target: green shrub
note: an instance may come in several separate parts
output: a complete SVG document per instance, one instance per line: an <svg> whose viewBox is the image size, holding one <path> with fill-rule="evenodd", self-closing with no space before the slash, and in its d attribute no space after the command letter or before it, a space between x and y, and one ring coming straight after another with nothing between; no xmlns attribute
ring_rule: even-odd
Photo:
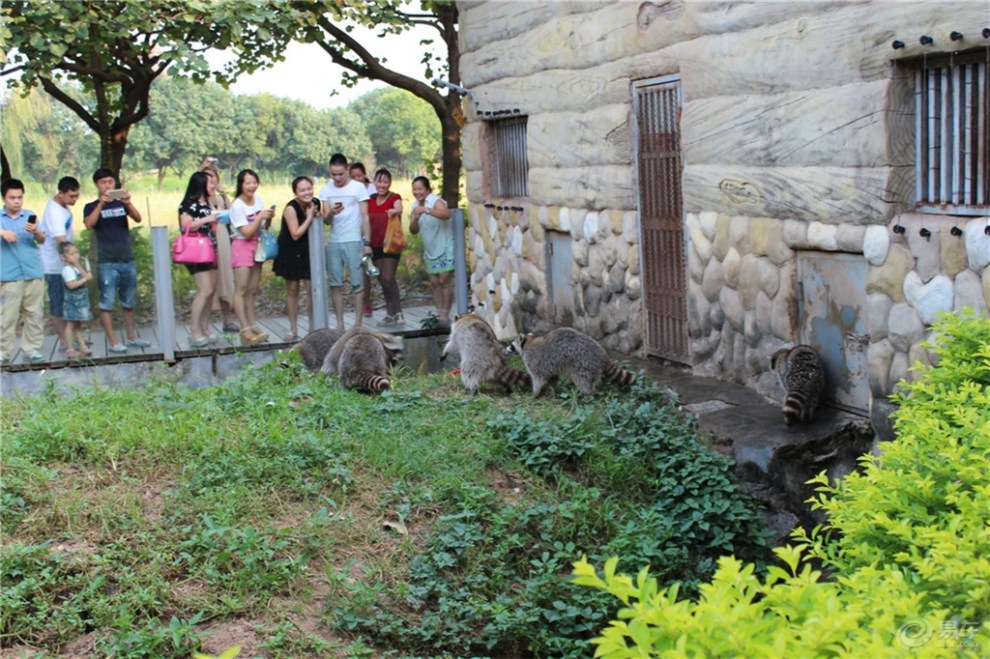
<svg viewBox="0 0 990 659"><path fill-rule="evenodd" d="M586 559L575 563L575 582L616 596L626 606L594 642L597 656L787 656L985 656L990 646L990 487L990 322L968 311L957 316L943 315L934 327L937 367L925 370L920 381L901 383L896 419L897 439L882 446L880 455L863 457L863 470L832 487L821 474L814 505L830 514L829 524L809 534L795 533L799 546L774 550L785 567L771 566L764 580L737 558L722 558L711 582L701 586L697 602L683 597L676 585L663 590L644 568L635 581L616 572L617 559L607 561L602 579ZM816 563L828 570L831 579L825 580Z"/></svg>

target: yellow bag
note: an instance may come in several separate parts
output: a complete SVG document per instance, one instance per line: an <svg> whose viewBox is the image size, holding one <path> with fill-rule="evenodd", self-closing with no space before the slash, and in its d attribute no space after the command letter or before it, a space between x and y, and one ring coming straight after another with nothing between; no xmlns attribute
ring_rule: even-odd
<svg viewBox="0 0 990 659"><path fill-rule="evenodd" d="M391 254L399 254L406 247L408 243L403 231L401 219L397 214L389 217L388 223L386 229L383 248L384 253Z"/></svg>

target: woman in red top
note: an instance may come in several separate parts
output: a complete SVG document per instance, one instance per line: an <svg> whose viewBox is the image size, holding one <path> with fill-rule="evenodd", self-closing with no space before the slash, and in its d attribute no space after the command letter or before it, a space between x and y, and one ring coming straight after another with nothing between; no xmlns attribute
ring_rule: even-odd
<svg viewBox="0 0 990 659"><path fill-rule="evenodd" d="M396 327L406 324L401 309L399 288L395 277L401 254L389 254L384 252L384 240L389 218L394 216L401 217L402 211L402 201L399 195L389 190L392 180L391 172L383 168L376 171L374 178L376 194L371 196L368 202L368 206L371 228L371 242L373 263L379 268L378 279L381 285L386 305L386 315L378 324L379 328Z"/></svg>

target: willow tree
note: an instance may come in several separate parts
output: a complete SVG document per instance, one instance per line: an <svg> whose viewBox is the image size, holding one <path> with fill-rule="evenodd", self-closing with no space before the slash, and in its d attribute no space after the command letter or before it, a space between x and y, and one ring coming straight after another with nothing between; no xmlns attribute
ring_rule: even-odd
<svg viewBox="0 0 990 659"><path fill-rule="evenodd" d="M100 139L101 166L110 168L119 177L130 129L148 115L150 87L162 74L186 75L200 82L211 77L226 84L240 73L254 70L277 60L285 44L272 40L269 29L276 17L270 5L243 0L3 0L2 9L7 56L0 74L28 88L38 86L79 116ZM203 53L210 49L235 49L239 56L223 71L211 71ZM71 80L79 84L92 102L80 100L66 89ZM195 116L196 108L189 107L190 116Z"/></svg>

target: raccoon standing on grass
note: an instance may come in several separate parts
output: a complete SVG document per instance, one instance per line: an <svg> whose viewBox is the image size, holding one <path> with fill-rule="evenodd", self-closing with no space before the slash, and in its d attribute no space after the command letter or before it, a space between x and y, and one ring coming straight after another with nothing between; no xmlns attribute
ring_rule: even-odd
<svg viewBox="0 0 990 659"><path fill-rule="evenodd" d="M512 349L520 354L532 380L534 398L538 397L547 385L551 385L561 376L568 376L583 394L591 394L595 392L600 381L603 376L621 385L631 385L635 380L634 374L615 365L604 350L595 340L572 328L557 328L540 337L522 336L514 341Z"/></svg>
<svg viewBox="0 0 990 659"><path fill-rule="evenodd" d="M818 354L810 345L798 345L792 348L778 350L771 356L771 368L778 376L785 390L785 400L782 408L786 425L791 426L800 421L807 423L812 421L825 385L824 369Z"/></svg>
<svg viewBox="0 0 990 659"><path fill-rule="evenodd" d="M301 341L293 346L291 350L299 354L302 362L308 370L315 372L319 371L330 349L341 338L343 331L335 329L319 329L310 333Z"/></svg>
<svg viewBox="0 0 990 659"><path fill-rule="evenodd" d="M390 367L398 360L402 350L402 337L358 327L347 331L330 349L326 356L321 371L326 377L336 372L341 386L346 389L352 389L368 393L379 393L392 387L387 374Z"/></svg>
<svg viewBox="0 0 990 659"><path fill-rule="evenodd" d="M485 320L473 313L457 315L450 334L449 339L440 356L442 361L451 350L456 350L460 355L460 373L463 384L472 394L477 393L483 385L492 384L502 387L507 395L515 388L530 387L529 375L509 367L505 358L505 350L490 326Z"/></svg>

